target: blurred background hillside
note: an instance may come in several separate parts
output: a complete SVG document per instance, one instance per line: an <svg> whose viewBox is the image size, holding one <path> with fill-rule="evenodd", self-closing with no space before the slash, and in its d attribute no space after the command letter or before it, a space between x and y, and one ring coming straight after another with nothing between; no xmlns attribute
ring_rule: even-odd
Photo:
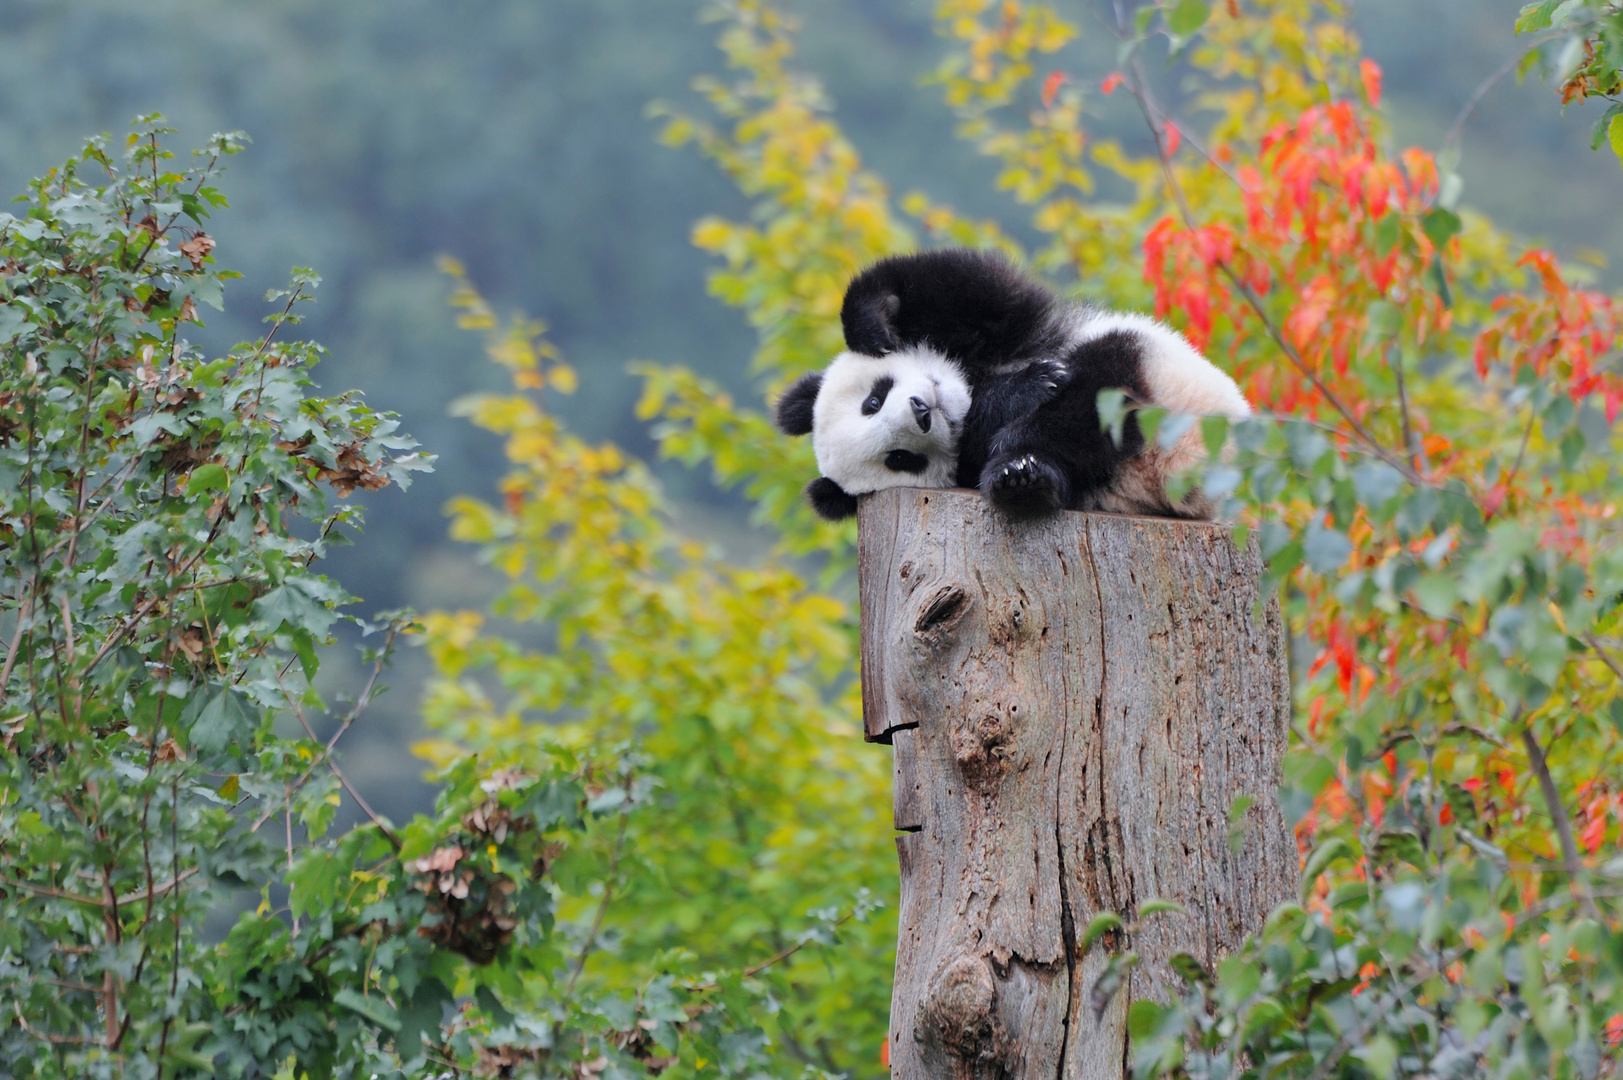
<svg viewBox="0 0 1623 1080"><path fill-rule="evenodd" d="M254 140L222 184L234 208L217 222L220 262L247 277L201 335L218 347L258 333L259 297L297 265L314 267L326 281L303 329L332 350L319 375L326 388L362 387L376 406L396 410L439 461L437 474L373 500L364 545L338 551L327 569L365 600L361 608L466 606L489 592L486 573L446 538L441 506L454 493L491 494L502 467L498 445L446 411L461 393L501 383L472 336L454 328L435 255L453 254L498 307L542 317L582 381L567 418L577 431L646 454L651 444L630 410L638 387L624 370L636 358L686 365L757 401L747 370L754 338L740 318L705 294L706 259L687 243L691 224L704 213L744 214L740 196L696 155L659 146L645 108L658 98L698 108L688 82L721 64L696 0L346 0L266 0L229 6L202 0L9 0L0 10L0 187L14 193L100 130L119 135L134 114L162 110L182 132L175 144L198 144L213 130L243 128ZM843 128L896 194L919 190L977 216L997 216L1020 233L1025 212L992 194L994 168L952 137L952 120L937 94L919 86L939 60L929 0L801 0L803 67L821 77ZM1623 284L1623 178L1613 157L1589 151L1589 117L1576 110L1554 125L1546 86L1504 78L1488 93L1463 130L1464 204L1582 264L1611 288ZM1471 91L1520 49L1510 33L1519 0L1361 0L1353 21L1384 70L1393 141L1436 147ZM383 811L402 817L427 797L407 745L418 733L414 696L420 657L411 652L395 677L395 688L352 738L347 766ZM744 559L756 552L739 502L678 467L659 471L692 528ZM1085 37L1063 64L1090 85L1111 69L1115 41L1084 17ZM1093 130L1139 139L1128 101L1093 96Z"/></svg>

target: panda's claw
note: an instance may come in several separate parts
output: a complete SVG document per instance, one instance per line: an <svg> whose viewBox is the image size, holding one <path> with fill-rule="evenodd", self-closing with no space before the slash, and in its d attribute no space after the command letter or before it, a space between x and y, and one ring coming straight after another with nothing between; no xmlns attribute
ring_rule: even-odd
<svg viewBox="0 0 1623 1080"><path fill-rule="evenodd" d="M1012 516L1028 516L1063 508L1066 501L1067 482L1063 472L1037 454L1025 453L998 463L990 463L983 473L982 491L988 500Z"/></svg>

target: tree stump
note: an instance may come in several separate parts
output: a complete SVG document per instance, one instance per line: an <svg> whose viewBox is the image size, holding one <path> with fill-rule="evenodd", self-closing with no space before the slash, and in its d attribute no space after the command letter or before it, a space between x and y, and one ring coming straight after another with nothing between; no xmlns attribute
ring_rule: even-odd
<svg viewBox="0 0 1623 1080"><path fill-rule="evenodd" d="M901 873L900 926L890 1029L891 1074L897 1078L1123 1078L1129 1074L1126 1004L1176 987L1166 957L1187 951L1209 966L1260 926L1271 906L1296 894L1299 858L1276 798L1291 706L1284 632L1276 598L1257 603L1262 563L1254 541L1242 555L1219 524L1070 512L1033 522L1008 523L970 491L894 489L863 498L860 514L862 685L867 738L894 744L894 816ZM1188 912L1154 915L1133 941L1144 962L1098 1019L1090 1000L1105 951L1080 958L1079 937L1095 914L1113 911L1129 922L1151 897L1177 901ZM1238 855L1230 849L1230 810L1239 796L1251 796Z"/></svg>

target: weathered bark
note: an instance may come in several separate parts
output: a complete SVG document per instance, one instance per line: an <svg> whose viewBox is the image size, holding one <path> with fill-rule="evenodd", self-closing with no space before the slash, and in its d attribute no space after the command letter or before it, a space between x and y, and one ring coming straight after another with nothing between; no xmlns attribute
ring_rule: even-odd
<svg viewBox="0 0 1623 1080"><path fill-rule="evenodd" d="M1273 905L1295 893L1297 851L1276 803L1289 711L1287 660L1277 601L1257 602L1261 561L1254 546L1238 554L1221 525L1071 512L1037 522L1007 523L971 492L898 488L864 498L860 513L863 701L868 738L894 743L897 845L901 870L900 928L890 1030L892 1073L896 1078L1122 1078L1128 1073L1126 1003L1175 986L1165 958L1186 951L1209 965L1255 930ZM1144 964L1098 1020L1089 999L1106 954L1079 958L1078 937L1095 914L1109 911L1131 921L1151 897L1178 901L1188 913L1154 915L1133 940ZM1239 796L1252 796L1238 856L1229 846L1231 807Z"/></svg>

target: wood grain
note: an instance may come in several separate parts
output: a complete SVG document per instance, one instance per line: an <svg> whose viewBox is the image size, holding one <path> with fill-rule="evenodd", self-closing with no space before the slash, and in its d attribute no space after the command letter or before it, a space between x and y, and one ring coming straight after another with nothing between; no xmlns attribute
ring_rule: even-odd
<svg viewBox="0 0 1623 1080"><path fill-rule="evenodd" d="M1129 1070L1125 1010L1130 998L1163 995L1172 982L1165 958L1184 950L1211 964L1260 925L1268 909L1296 892L1298 855L1275 801L1289 715L1288 667L1277 601L1258 596L1261 561L1254 547L1237 553L1221 525L1073 512L1016 524L999 517L973 492L895 488L863 498L861 509L862 686L867 737L894 745L901 910L890 1030L892 1073L896 1078L1124 1078ZM1154 916L1133 941L1145 963L1098 1020L1088 999L1105 953L1078 958L1078 935L1096 913L1112 911L1131 921L1148 898L1175 899L1188 913ZM1230 809L1241 795L1252 798L1238 855L1230 849Z"/></svg>

